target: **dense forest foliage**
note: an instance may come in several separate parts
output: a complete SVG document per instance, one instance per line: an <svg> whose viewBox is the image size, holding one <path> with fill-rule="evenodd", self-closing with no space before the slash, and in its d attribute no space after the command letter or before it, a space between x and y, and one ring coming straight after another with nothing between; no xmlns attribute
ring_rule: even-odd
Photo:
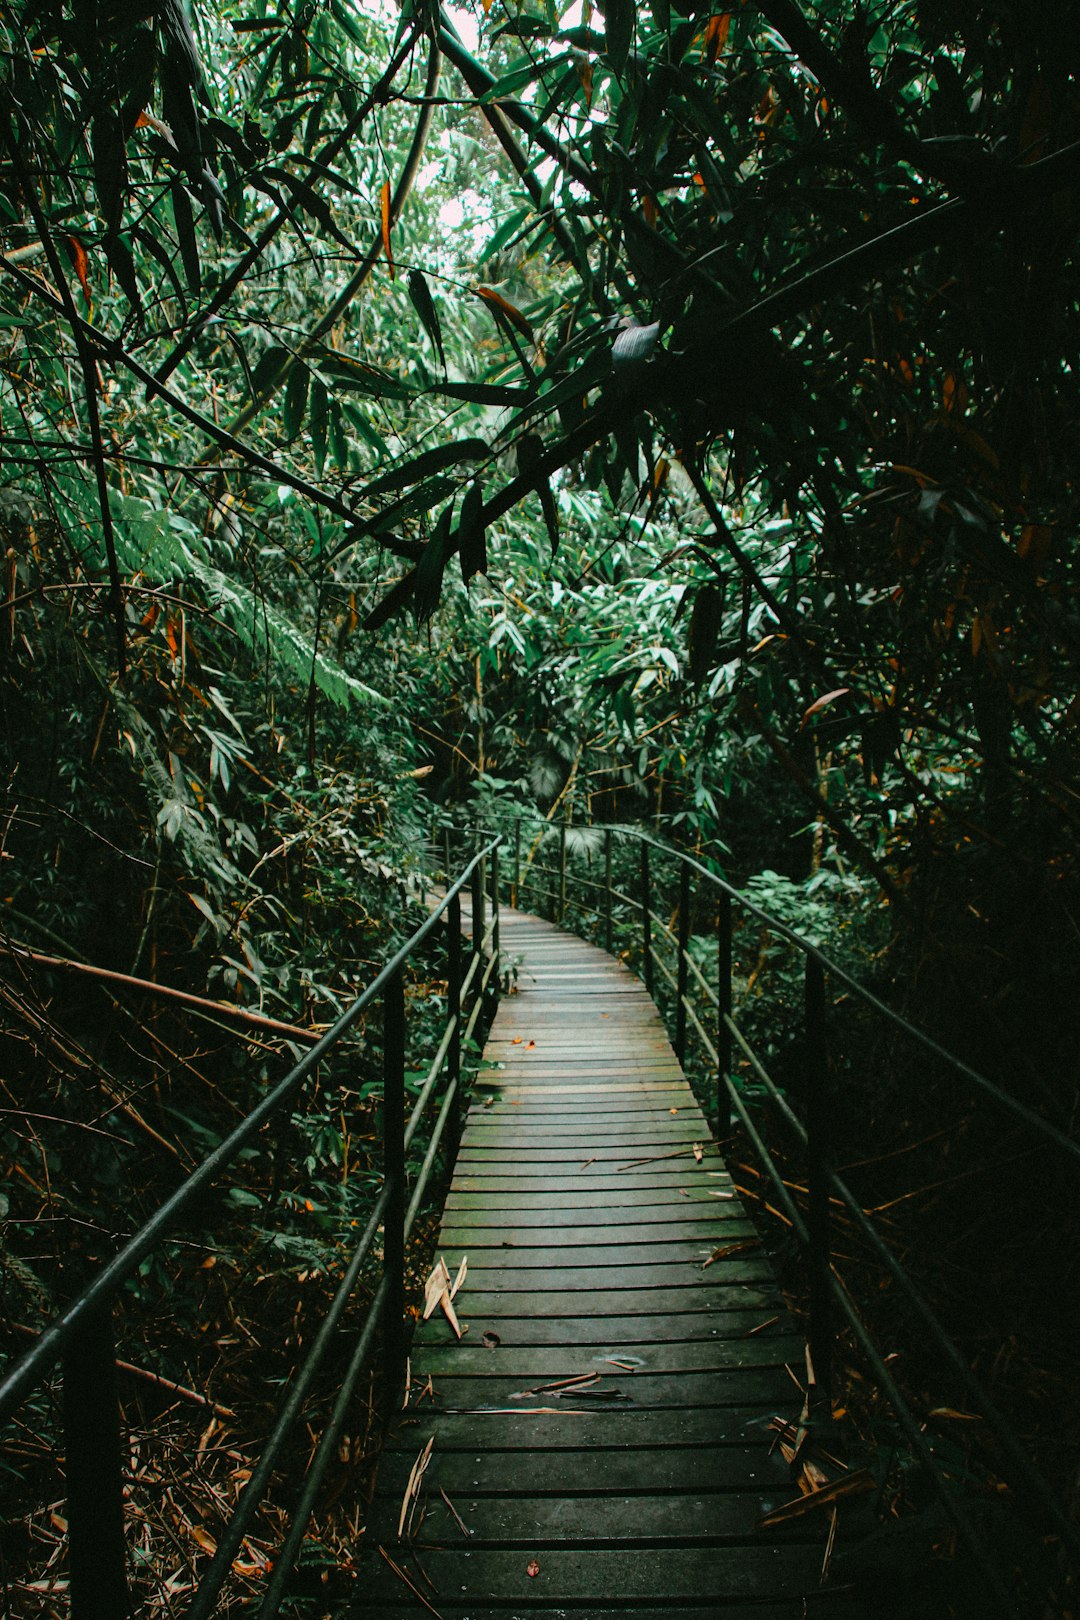
<svg viewBox="0 0 1080 1620"><path fill-rule="evenodd" d="M423 846L434 822L637 822L692 850L871 978L889 1001L1066 1132L1076 1111L1080 639L1076 560L1080 45L1055 6L987 0L766 0L719 9L690 0L486 0L467 8L325 0L18 0L0 10L0 890L2 1039L0 1273L14 1351L254 1099L314 1028L327 1025L421 914ZM371 1187L376 1071L362 1041L224 1204L258 1217L191 1275L180 1246L145 1277L146 1304L182 1319L195 1296L241 1346L197 1362L209 1382L257 1376L244 1336L271 1299L286 1321L323 1282ZM949 1177L948 1147L967 1141L965 1168L1001 1162L1012 1218L970 1218L971 1243L936 1276L988 1358L1012 1325L984 1318L970 1254L991 1254L1032 1311L1060 1257L1051 1230L1072 1194L989 1119L853 1018L852 1144L868 1119L925 1139L947 1126L924 1181ZM1055 1328L1034 1367L1020 1355L1012 1391L1039 1437L1066 1381ZM434 962L411 985L417 1043L445 988ZM740 945L747 1003L765 987L768 937ZM944 1217L933 1201L910 1212L930 1230ZM158 984L216 1005L162 1002Z"/></svg>

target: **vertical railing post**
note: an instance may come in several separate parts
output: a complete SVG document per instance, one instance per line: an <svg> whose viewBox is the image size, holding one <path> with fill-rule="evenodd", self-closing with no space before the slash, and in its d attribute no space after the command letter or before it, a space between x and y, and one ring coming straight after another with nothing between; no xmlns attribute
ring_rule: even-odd
<svg viewBox="0 0 1080 1620"><path fill-rule="evenodd" d="M612 837L611 828L606 828L604 839L604 928L605 948L610 955L612 951L613 940L612 875Z"/></svg>
<svg viewBox="0 0 1080 1620"><path fill-rule="evenodd" d="M479 860L473 870L471 880L471 907L472 947L474 955L478 957L482 956L483 939L486 929L485 916L485 861ZM475 981L478 989L479 977L482 973L482 966L478 966L476 971L477 977Z"/></svg>
<svg viewBox="0 0 1080 1620"><path fill-rule="evenodd" d="M644 967L644 982L651 996L653 989L651 890L649 856L649 845L643 841L640 846L640 869Z"/></svg>
<svg viewBox="0 0 1080 1620"><path fill-rule="evenodd" d="M690 868L686 860L681 860L680 867L676 1009L676 1028L675 1045L676 1055L680 1066L685 1066L686 1056L688 969L688 955L690 931Z"/></svg>
<svg viewBox="0 0 1080 1620"><path fill-rule="evenodd" d="M567 832L566 822L560 823L559 836L559 888L557 921L561 923L564 917L566 898L566 884Z"/></svg>
<svg viewBox="0 0 1080 1620"><path fill-rule="evenodd" d="M384 1224L384 1273L387 1283L383 1341L385 1375L391 1391L395 1390L404 1370L406 1349L404 1272L406 1195L404 1140L405 1116L404 1077L405 1043L404 989L401 968L392 975L383 997L383 1158L385 1182L389 1189Z"/></svg>
<svg viewBox="0 0 1080 1620"><path fill-rule="evenodd" d="M115 1348L110 1304L93 1311L75 1330L63 1353L63 1421L65 1442L69 1552L70 1610L72 1620L127 1620L131 1608L125 1568L122 1459Z"/></svg>
<svg viewBox="0 0 1080 1620"><path fill-rule="evenodd" d="M447 1085L456 1087L450 1126L455 1147L459 1139L462 1114L461 1077L461 1036L463 1017L461 991L462 975L461 924L460 894L456 893L450 899L447 909L447 930L448 989L447 1006L448 1019L454 1020L447 1060Z"/></svg>
<svg viewBox="0 0 1080 1620"><path fill-rule="evenodd" d="M718 1017L716 1046L718 1057L716 1122L717 1138L723 1138L730 1134L732 1123L732 1107L727 1081L731 1070L732 1054L731 1032L727 1021L732 1015L732 910L731 896L721 892L717 919Z"/></svg>
<svg viewBox="0 0 1080 1620"><path fill-rule="evenodd" d="M832 1384L833 1343L829 1214L829 1176L832 1153L828 1066L825 1014L825 972L819 959L807 955L805 967L806 1110L808 1199L807 1225L809 1242L810 1298L810 1322L809 1345L819 1399L829 1400Z"/></svg>
<svg viewBox="0 0 1080 1620"><path fill-rule="evenodd" d="M492 938L491 953L494 964L489 982L488 1001L489 1016L493 1016L498 1001L500 964L500 904L499 891L500 871L499 848L497 844L491 851L490 862L490 899L492 911Z"/></svg>
<svg viewBox="0 0 1080 1620"><path fill-rule="evenodd" d="M511 906L516 910L519 905L519 893L521 862L521 817L515 817L514 828L514 850L513 881L511 893Z"/></svg>

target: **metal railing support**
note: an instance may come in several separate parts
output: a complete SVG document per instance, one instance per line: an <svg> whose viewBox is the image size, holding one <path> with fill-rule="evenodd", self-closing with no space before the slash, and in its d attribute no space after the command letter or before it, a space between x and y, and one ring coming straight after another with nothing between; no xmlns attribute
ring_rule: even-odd
<svg viewBox="0 0 1080 1620"><path fill-rule="evenodd" d="M500 898L499 894L500 866L498 846L491 850L490 863L490 897L492 922L491 933L491 954L494 961L494 966L489 984L485 1010L489 1017L493 1015L499 992L500 952Z"/></svg>
<svg viewBox="0 0 1080 1620"><path fill-rule="evenodd" d="M69 1572L72 1620L126 1620L131 1611L125 1565L120 1419L111 1302L107 1302L88 1313L65 1348L63 1359L63 1423L65 1440L69 1547Z"/></svg>
<svg viewBox="0 0 1080 1620"><path fill-rule="evenodd" d="M640 845L640 871L643 937L643 960L644 981L649 994L653 995L654 983L654 976L652 954L652 925L649 845L643 841Z"/></svg>
<svg viewBox="0 0 1080 1620"><path fill-rule="evenodd" d="M716 1046L717 1054L717 1087L716 1132L718 1138L725 1138L732 1129L732 1102L727 1080L731 1070L732 1054L731 1032L727 1021L732 1012L732 906L730 896L721 892L717 917L718 1017Z"/></svg>
<svg viewBox="0 0 1080 1620"><path fill-rule="evenodd" d="M485 912L485 889L486 881L484 861L480 861L473 871L471 882L471 905L472 951L478 958L482 953L483 940L486 929Z"/></svg>
<svg viewBox="0 0 1080 1620"><path fill-rule="evenodd" d="M680 861L680 868L676 1009L675 1051L680 1067L685 1066L686 1054L687 1020L686 1000L688 985L688 970L687 965L690 931L690 869L685 861Z"/></svg>
<svg viewBox="0 0 1080 1620"><path fill-rule="evenodd" d="M447 1060L447 1087L456 1086L451 1131L455 1145L460 1137L461 1115L460 1086L461 1065L462 993L462 954L460 897L455 894L451 899L447 909L447 927L448 993L447 1016L453 1023Z"/></svg>
<svg viewBox="0 0 1080 1620"><path fill-rule="evenodd" d="M559 835L559 885L557 921L561 923L565 915L566 897L567 830L565 821L560 824Z"/></svg>
<svg viewBox="0 0 1080 1620"><path fill-rule="evenodd" d="M388 1196L384 1225L384 1271L387 1281L387 1302L383 1339L384 1375L393 1390L404 1372L406 1349L405 1316L405 1232L406 1192L404 1140L405 1118L404 1098L405 1020L403 975L399 967L387 984L383 1001L383 1143L384 1173Z"/></svg>
<svg viewBox="0 0 1080 1620"><path fill-rule="evenodd" d="M604 838L604 928L605 948L610 955L612 951L613 935L612 900L612 837L611 828L606 828Z"/></svg>
<svg viewBox="0 0 1080 1620"><path fill-rule="evenodd" d="M832 1152L825 1013L825 975L820 961L808 956L805 971L805 1030L807 1165L808 1194L807 1223L809 1241L810 1303L810 1325L809 1344L818 1393L827 1400L832 1392L833 1326L829 1216L830 1178Z"/></svg>

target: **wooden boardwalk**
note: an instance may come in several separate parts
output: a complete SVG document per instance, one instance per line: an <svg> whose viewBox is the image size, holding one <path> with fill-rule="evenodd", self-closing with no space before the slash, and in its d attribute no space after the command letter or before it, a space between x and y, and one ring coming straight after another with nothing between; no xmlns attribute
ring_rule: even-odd
<svg viewBox="0 0 1080 1620"><path fill-rule="evenodd" d="M410 1402L391 1431L370 1516L355 1613L388 1617L436 1612L447 1620L534 1620L563 1614L581 1620L740 1617L776 1620L833 1612L818 1588L826 1521L785 1532L758 1530L760 1516L799 1494L772 1443L771 1418L799 1416L804 1359L765 1259L645 989L621 963L539 918L503 911L502 944L507 961L521 960L517 992L503 999L484 1055L495 1064L469 1114L443 1218L439 1250L453 1276L464 1258L468 1273L454 1304L465 1334L459 1343L441 1309L419 1329L413 1349ZM401 1534L398 1525L414 1465L430 1439L432 1445Z"/></svg>

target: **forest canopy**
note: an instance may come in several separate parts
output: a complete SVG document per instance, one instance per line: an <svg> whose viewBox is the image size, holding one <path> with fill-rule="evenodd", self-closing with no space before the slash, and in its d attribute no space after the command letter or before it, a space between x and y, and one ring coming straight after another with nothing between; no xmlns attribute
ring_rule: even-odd
<svg viewBox="0 0 1080 1620"><path fill-rule="evenodd" d="M949 910L962 914L950 945L1021 1018L1024 999L999 961L1000 930L1022 930L1033 974L1055 979L1074 949L1076 612L1074 568L1076 44L1050 6L747 3L727 11L657 4L355 7L349 4L43 4L4 17L0 423L6 548L5 677L10 906L93 954L119 873L129 916L111 946L137 965L147 947L147 895L179 883L192 904L170 916L173 955L194 937L220 946L207 971L268 997L327 996L296 963L297 921L276 891L274 839L312 844L293 817L322 817L367 847L416 830L419 771L436 800L521 790L543 810L670 816L674 832L742 872L769 864L800 880L822 868L883 895L922 958ZM108 847L133 853L160 876L110 865Z"/></svg>
<svg viewBox="0 0 1080 1620"><path fill-rule="evenodd" d="M420 918L432 838L524 817L532 850L561 822L586 858L600 847L590 823L644 826L741 886L1062 1132L1073 1128L1078 1027L1077 732L1080 710L1078 566L1080 39L1050 0L744 0L469 0L13 0L0 14L0 1139L0 1282L16 1333L30 1334L260 1096L286 1059L331 1022ZM198 1263L178 1245L140 1275L136 1305L183 1337L189 1299L212 1316L301 1320L300 1293L325 1287L377 1185L377 1058L369 1039L328 1067L272 1152L253 1149L226 1201L250 1223ZM953 1137L978 1157L1012 1148L909 1055L898 1064L849 1008L851 1132L886 1121L936 1144L925 1187L943 1186ZM766 1039L790 1069L800 986L767 928L737 941L739 992L752 1022L768 965L781 989ZM1046 1216L1024 1162L1008 1173L1010 1228L970 1232L1033 1299L1044 1275L1025 1247ZM445 1009L448 979L425 960L406 987L417 1048ZM983 1344L972 1266L933 1254L934 1282ZM266 1369L245 1349L225 1369L265 1400ZM220 1376L209 1337L184 1341L182 1367ZM1014 1373L1021 1409L1038 1378Z"/></svg>

